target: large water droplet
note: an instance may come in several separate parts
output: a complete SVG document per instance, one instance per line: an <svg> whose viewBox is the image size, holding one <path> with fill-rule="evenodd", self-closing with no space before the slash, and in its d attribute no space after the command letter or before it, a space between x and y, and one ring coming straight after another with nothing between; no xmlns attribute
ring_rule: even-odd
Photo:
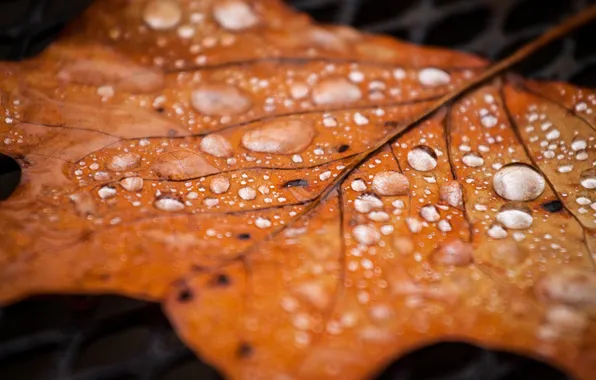
<svg viewBox="0 0 596 380"><path fill-rule="evenodd" d="M545 188L546 182L543 176L532 167L526 164L519 163L515 163L504 166L497 172L493 178L493 186L496 193L500 196L508 200L515 201L527 201L535 199L542 194Z"/></svg>
<svg viewBox="0 0 596 380"><path fill-rule="evenodd" d="M411 167L418 171L429 171L434 169L437 165L437 156L434 150L428 146L424 145L418 145L408 152L407 157L408 162Z"/></svg>

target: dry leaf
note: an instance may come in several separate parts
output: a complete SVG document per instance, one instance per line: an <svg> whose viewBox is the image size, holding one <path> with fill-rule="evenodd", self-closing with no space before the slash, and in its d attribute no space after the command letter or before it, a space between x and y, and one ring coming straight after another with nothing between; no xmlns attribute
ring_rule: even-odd
<svg viewBox="0 0 596 380"><path fill-rule="evenodd" d="M274 0L158 1L99 0L65 36L37 58L17 64L1 63L1 152L18 159L23 171L22 184L0 207L0 302L9 303L32 294L58 292L117 293L161 302L184 342L232 379L286 379L367 378L402 353L420 345L447 338L512 350L549 360L583 379L596 378L596 277L593 260L596 196L594 92L565 84L536 82L497 74L553 38L594 16L592 10L496 67L468 54L411 45L341 27L318 26Z"/></svg>

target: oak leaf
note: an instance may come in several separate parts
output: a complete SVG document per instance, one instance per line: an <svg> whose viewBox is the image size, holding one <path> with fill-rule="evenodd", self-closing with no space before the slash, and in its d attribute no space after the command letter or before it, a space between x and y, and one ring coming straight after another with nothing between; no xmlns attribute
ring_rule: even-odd
<svg viewBox="0 0 596 380"><path fill-rule="evenodd" d="M596 378L596 273L594 269L596 189L594 91L565 84L532 81L501 73L544 44L594 17L593 8L497 65L465 53L417 46L343 27L317 25L275 0L138 0L99 0L62 38L36 58L20 63L1 63L0 152L16 159L22 167L22 182L12 197L0 203L0 303L6 304L37 293L115 293L160 302L183 340L199 355L234 379L288 379L367 378L397 356L423 344L448 338L516 351L551 361L583 379Z"/></svg>

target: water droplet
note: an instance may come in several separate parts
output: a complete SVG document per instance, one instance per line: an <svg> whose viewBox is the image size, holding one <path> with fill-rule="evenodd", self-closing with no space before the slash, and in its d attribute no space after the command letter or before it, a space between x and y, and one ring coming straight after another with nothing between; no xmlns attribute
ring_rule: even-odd
<svg viewBox="0 0 596 380"><path fill-rule="evenodd" d="M141 157L137 154L133 153L124 153L113 156L107 163L107 168L112 171L126 171L134 168L138 166L140 162Z"/></svg>
<svg viewBox="0 0 596 380"><path fill-rule="evenodd" d="M368 218L373 221L378 222L385 222L389 220L390 218L388 214L386 212L382 211L372 211L368 214Z"/></svg>
<svg viewBox="0 0 596 380"><path fill-rule="evenodd" d="M464 266L470 264L472 261L473 248L471 244L465 242L460 239L456 239L443 244L432 254L432 259L435 264L445 265Z"/></svg>
<svg viewBox="0 0 596 380"><path fill-rule="evenodd" d="M418 145L408 152L407 157L408 162L411 167L418 171L429 171L434 169L437 165L437 156L434 150L428 146L424 145Z"/></svg>
<svg viewBox="0 0 596 380"><path fill-rule="evenodd" d="M571 144L571 148L575 151L585 150L587 147L587 142L584 138L577 136L575 137L574 137Z"/></svg>
<svg viewBox="0 0 596 380"><path fill-rule="evenodd" d="M129 177L121 180L120 183L121 187L127 191L132 192L136 192L140 191L143 187L143 179L140 177Z"/></svg>
<svg viewBox="0 0 596 380"><path fill-rule="evenodd" d="M542 175L529 165L518 163L505 165L493 176L493 187L498 195L508 200L515 201L529 201L535 199L542 194L545 188L546 182Z"/></svg>
<svg viewBox="0 0 596 380"><path fill-rule="evenodd" d="M456 181L451 181L441 186L439 191L440 195L440 199L445 202L452 207L461 207L463 204L463 191L462 187L460 183Z"/></svg>
<svg viewBox="0 0 596 380"><path fill-rule="evenodd" d="M421 70L418 74L418 79L421 84L425 86L432 87L438 86L445 85L449 83L451 78L448 72L435 68L426 68Z"/></svg>
<svg viewBox="0 0 596 380"><path fill-rule="evenodd" d="M369 194L365 194L358 197L354 202L354 206L356 210L361 213L368 213L374 209L381 209L383 206L383 202L378 198L374 195Z"/></svg>
<svg viewBox="0 0 596 380"><path fill-rule="evenodd" d="M394 196L403 195L407 194L409 187L409 183L408 178L404 175L398 172L394 171L384 171L386 172L381 172L375 175L372 182L372 187L375 192L380 195L387 196Z"/></svg>
<svg viewBox="0 0 596 380"><path fill-rule="evenodd" d="M272 224L270 220L265 218L259 217L255 220L255 226L262 229L271 227Z"/></svg>
<svg viewBox="0 0 596 380"><path fill-rule="evenodd" d="M259 19L251 7L243 1L239 0L219 0L214 3L213 10L213 16L219 25L230 31L241 31L255 26L259 23Z"/></svg>
<svg viewBox="0 0 596 380"><path fill-rule="evenodd" d="M583 187L587 189L595 189L596 187L596 168L592 168L584 171L580 174L580 182Z"/></svg>
<svg viewBox="0 0 596 380"><path fill-rule="evenodd" d="M242 138L242 143L245 148L255 152L286 154L292 154L302 152L309 146L313 139L315 134L315 129L311 124L301 120L276 120L265 123L258 127L246 132Z"/></svg>
<svg viewBox="0 0 596 380"><path fill-rule="evenodd" d="M381 236L374 226L366 225L359 225L354 228L352 232L355 240L361 244L368 245L372 245L380 241Z"/></svg>
<svg viewBox="0 0 596 380"><path fill-rule="evenodd" d="M180 21L182 17L182 11L176 1L162 0L153 0L147 4L143 12L143 19L149 27L155 30L167 30L175 27Z"/></svg>
<svg viewBox="0 0 596 380"><path fill-rule="evenodd" d="M491 128L497 125L498 121L497 117L496 117L493 115L488 114L483 116L482 116L480 121L483 127L487 128Z"/></svg>
<svg viewBox="0 0 596 380"><path fill-rule="evenodd" d="M249 187L245 187L240 189L239 188L238 195L244 200L253 200L257 197L256 196L257 193L255 189Z"/></svg>
<svg viewBox="0 0 596 380"><path fill-rule="evenodd" d="M418 219L410 217L409 217L407 218L406 219L406 224L409 230L413 233L417 233L421 231L422 229L422 224Z"/></svg>
<svg viewBox="0 0 596 380"><path fill-rule="evenodd" d="M448 232L452 230L452 227L448 220L440 220L437 225L437 227L440 231L444 232Z"/></svg>
<svg viewBox="0 0 596 380"><path fill-rule="evenodd" d="M508 234L507 232L501 225L497 224L493 224L488 230L487 232L488 236L494 239L504 239Z"/></svg>
<svg viewBox="0 0 596 380"><path fill-rule="evenodd" d="M596 273L592 270L581 268L565 267L561 266L555 270L543 276L537 283L536 288L538 295L552 301L559 302L592 312L596 312Z"/></svg>
<svg viewBox="0 0 596 380"><path fill-rule="evenodd" d="M366 190L367 188L366 183L361 179L356 179L351 182L351 189L358 192L362 192Z"/></svg>
<svg viewBox="0 0 596 380"><path fill-rule="evenodd" d="M479 154L474 152L469 152L471 153L467 153L462 157L462 161L466 166L471 167L479 167L483 165L484 161L483 157Z"/></svg>
<svg viewBox="0 0 596 380"><path fill-rule="evenodd" d="M230 186L230 182L228 178L220 176L213 178L210 183L209 187L212 192L216 194L221 194L227 192Z"/></svg>
<svg viewBox="0 0 596 380"><path fill-rule="evenodd" d="M426 205L421 208L420 212L420 216L425 220L428 222L435 222L439 221L440 217L440 215L437 209L434 205Z"/></svg>
<svg viewBox="0 0 596 380"><path fill-rule="evenodd" d="M185 205L178 199L166 196L158 198L155 202L155 207L162 211L170 212L174 212L179 211L185 208Z"/></svg>
<svg viewBox="0 0 596 380"><path fill-rule="evenodd" d="M497 215L496 220L504 226L509 229L525 229L530 227L533 222L533 218L531 210L523 204L517 203L507 203L501 207L501 209Z"/></svg>
<svg viewBox="0 0 596 380"><path fill-rule="evenodd" d="M329 105L351 103L359 100L363 97L360 88L346 79L342 78L332 78L321 81L314 86L312 93L313 102L318 105Z"/></svg>
<svg viewBox="0 0 596 380"><path fill-rule="evenodd" d="M233 151L232 147L230 143L225 137L218 134L211 134L204 137L200 143L200 147L203 152L207 153L216 157L223 158L228 158L233 156Z"/></svg>
<svg viewBox="0 0 596 380"><path fill-rule="evenodd" d="M243 114L249 110L252 105L251 101L247 96L234 86L226 84L202 84L195 89L191 94L191 105L197 111L203 114L211 116L227 116Z"/></svg>
<svg viewBox="0 0 596 380"><path fill-rule="evenodd" d="M98 194L101 199L107 199L112 198L117 194L117 190L113 187L109 186L103 186L98 190Z"/></svg>

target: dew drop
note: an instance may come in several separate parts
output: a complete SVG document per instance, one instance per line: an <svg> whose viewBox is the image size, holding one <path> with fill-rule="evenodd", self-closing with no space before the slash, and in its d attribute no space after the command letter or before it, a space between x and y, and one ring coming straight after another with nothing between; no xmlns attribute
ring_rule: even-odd
<svg viewBox="0 0 596 380"><path fill-rule="evenodd" d="M350 185L351 189L358 192L362 192L366 190L367 188L366 183L361 179L356 179L352 181Z"/></svg>
<svg viewBox="0 0 596 380"><path fill-rule="evenodd" d="M420 216L425 220L428 222L436 222L440 220L440 215L437 209L434 205L426 205L421 208L420 212Z"/></svg>
<svg viewBox="0 0 596 380"><path fill-rule="evenodd" d="M221 194L227 192L230 186L230 182L228 178L220 176L219 176L212 179L209 185L210 190L214 193L217 194Z"/></svg>
<svg viewBox="0 0 596 380"><path fill-rule="evenodd" d="M596 187L596 168L592 168L584 171L580 174L580 183L584 188L589 189L595 189Z"/></svg>
<svg viewBox="0 0 596 380"><path fill-rule="evenodd" d="M387 196L394 196L403 195L407 194L409 187L409 183L408 178L404 175L398 172L394 171L384 171L376 174L373 179L372 183L372 187L375 192L380 195Z"/></svg>
<svg viewBox="0 0 596 380"><path fill-rule="evenodd" d="M219 25L230 31L241 31L255 26L259 23L259 19L250 6L243 1L237 0L219 0L214 3L213 16Z"/></svg>
<svg viewBox="0 0 596 380"><path fill-rule="evenodd" d="M355 240L361 244L368 245L372 245L380 241L381 236L374 226L366 225L359 225L354 228L352 232Z"/></svg>
<svg viewBox="0 0 596 380"><path fill-rule="evenodd" d="M314 86L312 93L313 102L318 105L328 105L352 103L361 99L362 95L360 88L346 79L342 78L332 78L321 81Z"/></svg>
<svg viewBox="0 0 596 380"><path fill-rule="evenodd" d="M577 136L574 138L573 139L571 145L572 150L576 151L585 150L587 147L587 142L584 138Z"/></svg>
<svg viewBox="0 0 596 380"><path fill-rule="evenodd" d="M471 153L466 153L462 158L462 160L463 164L469 167L479 167L483 165L484 164L484 160L482 156L478 153L470 152Z"/></svg>
<svg viewBox="0 0 596 380"><path fill-rule="evenodd" d="M432 254L432 259L435 264L445 265L464 266L470 264L472 261L473 248L471 244L465 242L460 239L456 239L443 244Z"/></svg>
<svg viewBox="0 0 596 380"><path fill-rule="evenodd" d="M418 171L429 171L434 169L437 165L437 156L434 150L428 146L424 145L418 145L408 152L407 157L408 162L411 167Z"/></svg>
<svg viewBox="0 0 596 380"><path fill-rule="evenodd" d="M265 218L259 217L255 220L255 226L262 229L271 227L272 224L270 220Z"/></svg>
<svg viewBox="0 0 596 380"><path fill-rule="evenodd" d="M201 142L200 147L202 151L216 157L223 158L229 158L233 156L233 151L232 147L230 143L225 137L218 134L211 134L204 137Z"/></svg>
<svg viewBox="0 0 596 380"><path fill-rule="evenodd" d="M291 120L277 120L265 123L260 126L245 133L242 138L242 143L244 147L254 152L288 154L292 154L302 152L309 146L313 139L315 134L314 128L311 124L301 120Z"/></svg>
<svg viewBox="0 0 596 380"><path fill-rule="evenodd" d="M508 203L503 206L497 215L496 220L504 226L509 229L524 229L528 228L532 225L533 221L533 217L530 209L526 206L522 204L516 203Z"/></svg>
<svg viewBox="0 0 596 380"><path fill-rule="evenodd" d="M161 0L153 0L147 4L143 12L143 19L149 27L155 30L166 30L174 28L180 21L182 17L182 11L177 1Z"/></svg>
<svg viewBox="0 0 596 380"><path fill-rule="evenodd" d="M127 191L132 192L136 192L140 191L143 187L143 179L140 177L129 177L122 179L120 182L121 187Z"/></svg>
<svg viewBox="0 0 596 380"><path fill-rule="evenodd" d="M508 234L506 230L500 225L498 224L494 224L489 228L487 232L488 236L494 239L504 239Z"/></svg>
<svg viewBox="0 0 596 380"><path fill-rule="evenodd" d="M124 153L113 156L107 163L107 168L112 171L126 171L134 168L138 166L140 162L141 157L137 154L133 153Z"/></svg>
<svg viewBox="0 0 596 380"><path fill-rule="evenodd" d="M117 195L117 191L114 187L108 186L103 186L98 190L98 194L101 199L107 199L112 198Z"/></svg>
<svg viewBox="0 0 596 380"><path fill-rule="evenodd" d="M184 203L177 199L165 196L158 198L155 202L155 207L162 211L170 212L174 212L179 211L185 208Z"/></svg>
<svg viewBox="0 0 596 380"><path fill-rule="evenodd" d="M252 188L248 187L244 187L244 188L239 189L238 194L243 200L254 200L256 197L256 190Z"/></svg>
<svg viewBox="0 0 596 380"><path fill-rule="evenodd" d="M449 73L439 69L435 68L426 68L421 70L418 74L418 79L421 84L425 86L432 87L438 86L445 85L449 83L451 79Z"/></svg>
<svg viewBox="0 0 596 380"><path fill-rule="evenodd" d="M191 105L197 111L203 114L211 116L227 116L243 114L249 110L252 105L251 101L247 96L234 86L226 84L202 84L193 90L191 94Z"/></svg>
<svg viewBox="0 0 596 380"><path fill-rule="evenodd" d="M529 165L518 163L505 165L493 176L493 186L496 193L503 198L512 201L529 201L535 199L542 194L545 188L546 182L542 175Z"/></svg>
<svg viewBox="0 0 596 380"><path fill-rule="evenodd" d="M374 195L369 194L365 194L358 197L354 202L354 206L357 212L364 213L368 213L375 209L381 209L383 206L383 202L379 198Z"/></svg>

